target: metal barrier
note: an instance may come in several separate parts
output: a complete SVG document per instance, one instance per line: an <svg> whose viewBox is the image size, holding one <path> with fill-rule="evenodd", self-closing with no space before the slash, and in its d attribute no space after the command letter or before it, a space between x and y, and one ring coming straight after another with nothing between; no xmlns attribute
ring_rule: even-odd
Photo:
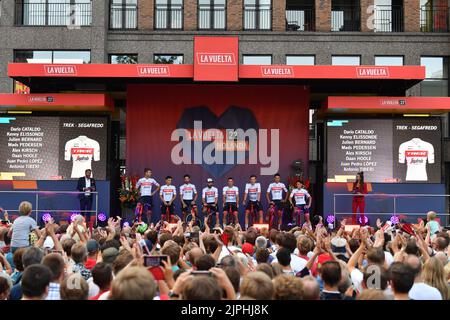
<svg viewBox="0 0 450 320"><path fill-rule="evenodd" d="M29 201L32 205L32 211L35 215L35 220L39 223L40 214L50 213L58 214L70 212L75 213L90 213L95 215L95 221L97 225L98 213L98 192L89 192L93 197L92 210L80 210L79 195L85 194L85 192L59 191L0 191L0 206L10 214L13 213L18 212L19 204L23 201ZM11 205L11 208L6 207L2 204L7 202L16 204L15 206ZM58 196L63 196L63 199L58 199ZM5 201L5 197L7 197L7 201Z"/></svg>
<svg viewBox="0 0 450 320"><path fill-rule="evenodd" d="M357 195L350 193L346 194L333 194L333 211L334 221L337 221L335 217L353 215L353 212L339 212L337 209L339 197L346 198L351 197L352 199L345 200L347 206L352 204L353 197L364 197L366 201L366 206L374 206L376 200L379 208L381 209L377 212L365 212L364 215L370 217L371 215L380 216L399 216L399 215L416 217L420 216L424 217L428 211L432 210L436 212L438 217L446 217L450 216L448 209L448 200L450 199L450 195L442 194L369 194ZM437 204L434 208L431 206L426 210L418 212L409 209L406 207L412 207L416 209L422 205L423 205L423 198L432 198L434 199L441 198L442 202ZM407 205L401 203L401 200L406 200L408 201ZM438 210L437 207L441 207L445 211ZM420 201L415 204L414 200ZM371 199L374 203L370 203Z"/></svg>

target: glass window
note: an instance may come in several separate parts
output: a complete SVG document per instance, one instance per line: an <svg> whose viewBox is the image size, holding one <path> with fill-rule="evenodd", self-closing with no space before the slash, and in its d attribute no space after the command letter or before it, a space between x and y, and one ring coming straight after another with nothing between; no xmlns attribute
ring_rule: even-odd
<svg viewBox="0 0 450 320"><path fill-rule="evenodd" d="M90 52L88 51L54 51L53 54L53 63L69 63L82 64L86 64L90 63Z"/></svg>
<svg viewBox="0 0 450 320"><path fill-rule="evenodd" d="M404 64L404 57L402 56L375 56L375 65L378 66L403 66Z"/></svg>
<svg viewBox="0 0 450 320"><path fill-rule="evenodd" d="M157 64L183 64L183 55L173 55L161 54L158 54L154 55L154 63Z"/></svg>
<svg viewBox="0 0 450 320"><path fill-rule="evenodd" d="M313 55L309 56L305 55L304 56L300 55L287 55L286 58L286 64L289 65L315 65L315 56Z"/></svg>
<svg viewBox="0 0 450 320"><path fill-rule="evenodd" d="M198 29L225 29L226 25L226 0L198 0Z"/></svg>
<svg viewBox="0 0 450 320"><path fill-rule="evenodd" d="M137 64L138 62L138 55L136 54L111 54L110 56L109 63L114 64Z"/></svg>
<svg viewBox="0 0 450 320"><path fill-rule="evenodd" d="M33 63L68 63L77 64L90 63L90 51L60 51L62 50L54 51L30 50L16 50L14 56L14 62Z"/></svg>
<svg viewBox="0 0 450 320"><path fill-rule="evenodd" d="M156 0L155 5L155 29L182 29L183 25L183 0Z"/></svg>
<svg viewBox="0 0 450 320"><path fill-rule="evenodd" d="M244 29L247 30L257 29L260 30L271 30L271 20L272 16L271 11L271 0L244 0Z"/></svg>
<svg viewBox="0 0 450 320"><path fill-rule="evenodd" d="M110 29L137 29L137 0L113 0L110 5Z"/></svg>
<svg viewBox="0 0 450 320"><path fill-rule="evenodd" d="M272 63L272 56L270 55L244 55L243 58L243 64L246 65L271 65Z"/></svg>
<svg viewBox="0 0 450 320"><path fill-rule="evenodd" d="M351 66L360 65L360 56L332 56L332 65Z"/></svg>
<svg viewBox="0 0 450 320"><path fill-rule="evenodd" d="M426 67L426 80L422 81L420 85L421 91L421 96L448 96L448 57L421 57L421 65Z"/></svg>

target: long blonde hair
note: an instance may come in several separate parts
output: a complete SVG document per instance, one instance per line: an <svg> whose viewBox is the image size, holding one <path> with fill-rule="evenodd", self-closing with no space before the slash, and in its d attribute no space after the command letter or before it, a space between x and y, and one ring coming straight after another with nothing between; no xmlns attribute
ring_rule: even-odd
<svg viewBox="0 0 450 320"><path fill-rule="evenodd" d="M436 288L439 290L442 296L443 300L449 300L449 289L447 284L447 280L445 276L444 267L441 261L435 257L431 257L425 262L422 274L423 281L427 284Z"/></svg>

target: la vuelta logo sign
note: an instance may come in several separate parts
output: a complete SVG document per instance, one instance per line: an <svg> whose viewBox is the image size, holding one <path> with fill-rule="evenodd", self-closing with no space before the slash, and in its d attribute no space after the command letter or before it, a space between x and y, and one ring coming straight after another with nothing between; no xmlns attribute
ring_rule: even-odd
<svg viewBox="0 0 450 320"><path fill-rule="evenodd" d="M77 74L77 69L75 65L45 65L44 67L44 71L46 75L51 76L76 76Z"/></svg>
<svg viewBox="0 0 450 320"><path fill-rule="evenodd" d="M357 77L360 78L378 78L382 77L383 78L387 78L390 76L389 71L389 69L385 67L358 67L356 68L357 72Z"/></svg>
<svg viewBox="0 0 450 320"><path fill-rule="evenodd" d="M197 58L197 63L203 65L236 65L236 59L234 53L198 53L196 54Z"/></svg>
<svg viewBox="0 0 450 320"><path fill-rule="evenodd" d="M261 68L261 72L263 77L273 77L282 78L293 77L295 76L293 67L286 67L266 66L262 66Z"/></svg>
<svg viewBox="0 0 450 320"><path fill-rule="evenodd" d="M142 77L146 77L159 76L157 77L164 76L170 76L170 71L169 67L165 66L138 66L137 69L138 75Z"/></svg>

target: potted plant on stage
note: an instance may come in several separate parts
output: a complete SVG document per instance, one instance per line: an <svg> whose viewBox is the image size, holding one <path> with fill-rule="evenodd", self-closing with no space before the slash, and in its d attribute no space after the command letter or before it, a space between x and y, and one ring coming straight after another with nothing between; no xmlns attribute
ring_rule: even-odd
<svg viewBox="0 0 450 320"><path fill-rule="evenodd" d="M137 182L139 178L138 176L129 176L121 175L121 187L119 190L119 199L121 203L122 215L123 219L130 222L134 220L134 211L138 202L139 198L139 191L136 187Z"/></svg>

